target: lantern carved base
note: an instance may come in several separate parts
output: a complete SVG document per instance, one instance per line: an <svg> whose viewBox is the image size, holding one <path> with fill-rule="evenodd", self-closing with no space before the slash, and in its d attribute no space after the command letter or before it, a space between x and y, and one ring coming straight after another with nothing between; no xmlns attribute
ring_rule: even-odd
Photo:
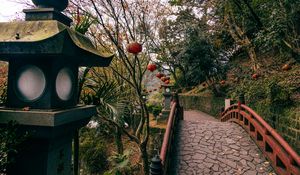
<svg viewBox="0 0 300 175"><path fill-rule="evenodd" d="M14 158L15 162L7 168L9 175L72 175L72 141L73 135L77 129L87 124L91 116L96 114L96 110L94 106L80 106L75 108L60 110L41 110L25 111L8 109L4 108L0 109L0 127L12 120L18 122L19 134L23 134L27 133L25 140L19 147L20 151L14 155L9 155L9 158Z"/></svg>

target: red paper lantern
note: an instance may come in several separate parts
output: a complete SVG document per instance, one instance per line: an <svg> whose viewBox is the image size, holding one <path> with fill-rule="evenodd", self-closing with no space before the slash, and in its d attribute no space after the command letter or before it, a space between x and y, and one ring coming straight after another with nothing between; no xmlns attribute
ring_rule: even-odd
<svg viewBox="0 0 300 175"><path fill-rule="evenodd" d="M152 72L155 70L156 70L156 65L154 64L149 64L147 67L148 70Z"/></svg>
<svg viewBox="0 0 300 175"><path fill-rule="evenodd" d="M164 76L165 75L161 73L157 73L156 76L156 77L160 79L160 78Z"/></svg>
<svg viewBox="0 0 300 175"><path fill-rule="evenodd" d="M170 82L170 80L166 80L165 83L165 84L169 84Z"/></svg>
<svg viewBox="0 0 300 175"><path fill-rule="evenodd" d="M136 55L137 54L141 52L142 50L142 45L136 42L134 42L127 45L127 50L128 52Z"/></svg>
<svg viewBox="0 0 300 175"><path fill-rule="evenodd" d="M286 64L282 66L282 70L286 71L292 68L291 67L289 64Z"/></svg>
<svg viewBox="0 0 300 175"><path fill-rule="evenodd" d="M253 80L254 79L256 79L260 76L259 75L255 73L255 74L252 75Z"/></svg>

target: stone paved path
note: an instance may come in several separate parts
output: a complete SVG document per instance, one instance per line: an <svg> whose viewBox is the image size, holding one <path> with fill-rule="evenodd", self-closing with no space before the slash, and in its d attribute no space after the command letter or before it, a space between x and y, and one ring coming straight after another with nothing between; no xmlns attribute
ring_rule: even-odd
<svg viewBox="0 0 300 175"><path fill-rule="evenodd" d="M232 123L222 123L202 112L190 111L185 111L185 120L180 123L179 131L175 141L176 145L175 146L174 156L171 163L172 169L170 175L218 175L268 175L275 174L269 162L262 156L260 151L250 137L239 125Z"/></svg>

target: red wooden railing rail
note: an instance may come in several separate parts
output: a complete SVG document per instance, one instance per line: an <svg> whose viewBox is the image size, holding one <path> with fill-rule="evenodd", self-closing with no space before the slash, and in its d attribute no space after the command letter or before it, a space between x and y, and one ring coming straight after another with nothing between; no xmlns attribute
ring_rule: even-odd
<svg viewBox="0 0 300 175"><path fill-rule="evenodd" d="M282 137L260 116L252 109L245 105L238 105L236 104L231 106L222 113L221 121L225 122L226 121L234 122L242 126L250 135L262 151L265 156L269 159L273 167L278 174L283 175L300 175L300 157Z"/></svg>
<svg viewBox="0 0 300 175"><path fill-rule="evenodd" d="M163 170L163 175L166 175L168 171L168 169L170 162L170 155L172 151L172 147L171 146L174 139L174 132L177 128L178 122L183 119L183 109L179 104L178 99L178 97L176 101L172 102L171 109L168 119L168 121L161 149L160 154L160 158L162 162Z"/></svg>
<svg viewBox="0 0 300 175"><path fill-rule="evenodd" d="M174 123L175 123L175 117L176 103L173 103L171 109L169 116L166 130L164 136L161 150L160 155L161 160L163 165L166 164L167 160L167 153L171 144L170 144L172 139Z"/></svg>

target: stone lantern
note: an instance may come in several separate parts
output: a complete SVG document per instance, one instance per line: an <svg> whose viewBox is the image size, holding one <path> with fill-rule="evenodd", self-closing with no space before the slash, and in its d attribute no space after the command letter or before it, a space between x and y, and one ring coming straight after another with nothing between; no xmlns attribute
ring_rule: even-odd
<svg viewBox="0 0 300 175"><path fill-rule="evenodd" d="M92 115L96 115L96 110L95 106L89 106L77 105L78 85L78 67L83 66L96 66L105 67L110 65L113 55L104 53L96 49L88 38L69 28L70 24L73 21L60 12L66 8L68 4L68 0L32 0L38 8L24 10L26 16L24 21L18 22L0 23L0 60L9 61L7 100L6 106L0 108L0 126L3 126L10 121L15 121L20 125L21 130L28 133L28 137L23 145L20 145L21 151L16 155L14 164L8 168L8 174L23 175L53 175L60 174L67 175L72 174L71 168L72 144L73 133L82 126L86 125Z"/></svg>
<svg viewBox="0 0 300 175"><path fill-rule="evenodd" d="M145 103L148 99L147 98L147 94L145 93L143 93L141 94L144 101Z"/></svg>
<svg viewBox="0 0 300 175"><path fill-rule="evenodd" d="M157 120L158 122L163 121L167 119L168 119L168 118L170 111L172 95L172 89L173 85L164 84L162 85L164 92L163 90L164 101L163 105L163 109L160 115L158 120Z"/></svg>

